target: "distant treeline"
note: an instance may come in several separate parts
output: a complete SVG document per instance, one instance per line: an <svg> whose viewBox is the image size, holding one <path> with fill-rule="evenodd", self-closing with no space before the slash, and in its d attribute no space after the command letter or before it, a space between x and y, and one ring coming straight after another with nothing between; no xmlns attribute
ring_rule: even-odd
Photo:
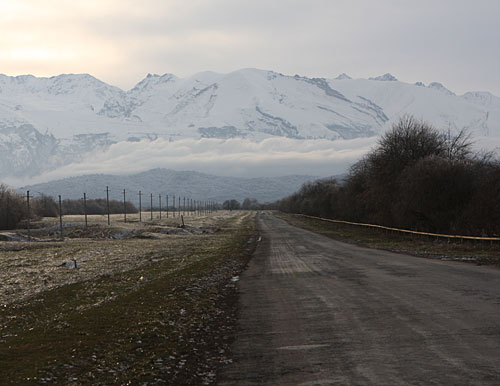
<svg viewBox="0 0 500 386"><path fill-rule="evenodd" d="M128 201L125 202L125 207L123 201L113 200L109 200L109 213L112 214L134 213L138 213L138 210L135 205ZM67 215L76 214L85 214L85 209L83 200L63 200L62 204L63 210L63 214ZM94 199L86 201L86 206L87 214L107 214L108 212L106 199Z"/></svg>
<svg viewBox="0 0 500 386"><path fill-rule="evenodd" d="M490 154L477 154L473 152L470 136L463 131L455 136L440 132L428 124L406 115L381 137L376 148L350 168L348 175L343 181L327 180L306 184L297 192L279 202L279 209L286 212L297 213L422 231L454 234L500 236L500 162Z"/></svg>
<svg viewBox="0 0 500 386"><path fill-rule="evenodd" d="M256 199L250 198L245 198L242 203L234 199L224 201L222 205L222 209L229 210L236 210L240 209L247 210L273 210L278 209L278 205L276 202L270 203L259 203Z"/></svg>
<svg viewBox="0 0 500 386"><path fill-rule="evenodd" d="M108 208L106 199L88 199L85 204L83 199L67 199L62 201L62 209L63 215L84 215L86 206L86 213L90 215L99 214L108 214ZM59 214L59 204L50 196L43 195L32 199L33 215L35 217L57 217ZM109 200L109 214L123 214L125 209L126 213L136 213L139 211L131 202L125 201L125 207L123 201L113 200Z"/></svg>
<svg viewBox="0 0 500 386"><path fill-rule="evenodd" d="M18 194L12 189L4 184L0 184L0 230L13 229L17 227L20 222L28 218L27 202L26 197ZM59 204L50 196L43 195L36 197L31 197L30 202L30 218L33 219L44 217L57 217L59 214ZM63 215L80 214L85 214L84 200L62 200L62 209ZM123 214L125 209L126 213L138 213L137 208L130 202L125 202L125 208L122 201L109 200L109 214ZM86 200L87 214L108 214L107 204L105 199Z"/></svg>

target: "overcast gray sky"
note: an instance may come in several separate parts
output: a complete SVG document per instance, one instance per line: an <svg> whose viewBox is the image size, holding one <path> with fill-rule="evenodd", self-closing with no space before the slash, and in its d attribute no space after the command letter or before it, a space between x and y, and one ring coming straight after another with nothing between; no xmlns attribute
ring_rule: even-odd
<svg viewBox="0 0 500 386"><path fill-rule="evenodd" d="M241 68L252 67L308 76L329 77L345 72L354 77L368 77L390 72L405 82L422 81L426 83L438 80L457 93L473 90L488 90L500 96L500 0L217 0L43 0L0 0L0 73L15 75L29 73L39 76L50 76L62 73L89 73L108 83L128 90L148 73L173 73L179 76L187 76L202 71L229 72Z"/></svg>

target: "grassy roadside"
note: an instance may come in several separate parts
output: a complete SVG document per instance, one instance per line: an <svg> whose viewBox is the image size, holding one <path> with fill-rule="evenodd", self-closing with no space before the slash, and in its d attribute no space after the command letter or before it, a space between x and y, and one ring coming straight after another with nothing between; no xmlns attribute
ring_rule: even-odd
<svg viewBox="0 0 500 386"><path fill-rule="evenodd" d="M274 212L276 216L295 226L324 235L333 239L370 248L375 248L429 258L469 262L477 264L487 264L500 265L500 244L471 242L449 242L432 238L426 238L365 228L344 224L338 224L280 212Z"/></svg>
<svg viewBox="0 0 500 386"><path fill-rule="evenodd" d="M160 384L210 384L215 382L217 368L229 360L226 356L237 307L235 290L231 279L242 271L253 251L255 238L253 216L241 216L221 223L221 230L215 234L199 236L196 243L191 243L173 258L167 248L162 252L169 243L168 239L154 241L158 247L153 253L151 261L129 270L102 275L85 281L68 284L42 292L24 301L3 306L0 312L0 378L3 384ZM128 243L127 253L132 255L134 243L138 244L136 254L142 256L143 252L135 239L121 242Z"/></svg>

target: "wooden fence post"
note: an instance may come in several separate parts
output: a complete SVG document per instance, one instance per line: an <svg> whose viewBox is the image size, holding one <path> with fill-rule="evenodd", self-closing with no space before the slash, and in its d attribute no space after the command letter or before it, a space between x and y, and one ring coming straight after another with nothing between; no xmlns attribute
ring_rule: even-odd
<svg viewBox="0 0 500 386"><path fill-rule="evenodd" d="M106 186L106 194L107 212L107 218L108 226L110 226L110 217L109 200L109 188L110 187Z"/></svg>
<svg viewBox="0 0 500 386"><path fill-rule="evenodd" d="M63 229L63 225L62 218L63 214L62 209L62 202L61 195L58 196L59 200L59 214L60 232L60 238L62 242L64 240Z"/></svg>
<svg viewBox="0 0 500 386"><path fill-rule="evenodd" d="M31 241L31 234L30 213L30 195L28 190L27 192L27 219L28 237L28 241L32 242ZM8 213L10 209L8 206L7 209L7 213ZM8 224L7 222L7 226L8 228Z"/></svg>
<svg viewBox="0 0 500 386"><path fill-rule="evenodd" d="M159 218L161 221L162 215L161 199L161 194L159 194Z"/></svg>
<svg viewBox="0 0 500 386"><path fill-rule="evenodd" d="M139 191L139 222L142 222L142 193L143 192Z"/></svg>
<svg viewBox="0 0 500 386"><path fill-rule="evenodd" d="M153 221L153 195L151 192L150 199L150 207L151 217L151 221Z"/></svg>
<svg viewBox="0 0 500 386"><path fill-rule="evenodd" d="M126 191L124 188L123 193L123 198L124 214L124 223L128 222L127 221L126 214Z"/></svg>
<svg viewBox="0 0 500 386"><path fill-rule="evenodd" d="M87 210L86 199L86 195L85 191L83 195L84 203L84 207L85 225L85 232L89 231L88 230L88 223Z"/></svg>

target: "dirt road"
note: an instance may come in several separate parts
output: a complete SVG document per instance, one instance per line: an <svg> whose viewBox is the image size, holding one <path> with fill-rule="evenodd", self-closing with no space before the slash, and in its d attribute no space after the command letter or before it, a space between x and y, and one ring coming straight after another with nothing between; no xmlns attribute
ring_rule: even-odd
<svg viewBox="0 0 500 386"><path fill-rule="evenodd" d="M239 282L242 309L239 332L233 347L234 361L222 375L220 384L234 385L500 385L500 270L496 268L425 259L357 247L332 240L323 236L293 227L269 214L260 214L257 219L263 238L249 267Z"/></svg>

